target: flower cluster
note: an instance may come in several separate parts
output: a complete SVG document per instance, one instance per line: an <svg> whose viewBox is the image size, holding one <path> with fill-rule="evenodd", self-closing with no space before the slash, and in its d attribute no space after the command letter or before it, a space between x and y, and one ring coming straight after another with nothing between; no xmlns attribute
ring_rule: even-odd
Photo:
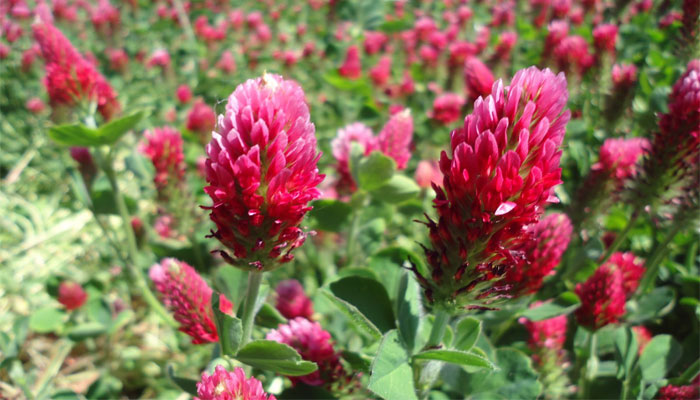
<svg viewBox="0 0 700 400"><path fill-rule="evenodd" d="M78 105L85 106L84 102L97 104L97 109L105 120L109 119L120 110L120 105L116 98L116 94L105 78L98 72L94 65L81 55L59 29L49 23L40 22L33 25L34 36L38 44L46 64L46 73L44 81L52 106L64 105L72 108Z"/></svg>
<svg viewBox="0 0 700 400"><path fill-rule="evenodd" d="M298 377L290 377L293 383L302 382L309 385L329 387L334 384L342 382L346 374L340 362L338 353L334 350L330 334L326 331L316 322L312 322L302 317L298 317L291 320L286 325L279 325L278 329L270 331L266 336L266 340L272 340L292 346L301 355L304 360L312 361L318 365L318 370L306 375Z"/></svg>
<svg viewBox="0 0 700 400"><path fill-rule="evenodd" d="M88 296L80 284L75 282L65 281L60 283L58 290L58 302L64 306L68 311L77 309L83 306L86 301Z"/></svg>
<svg viewBox="0 0 700 400"><path fill-rule="evenodd" d="M511 293L515 296L534 293L538 291L542 285L544 278L552 274L554 269L559 263L569 243L573 228L569 219L564 213L551 213L537 223L526 228L525 234L531 236L516 249L522 252L523 258L522 263L516 268L512 268L504 275L503 282L512 286Z"/></svg>
<svg viewBox="0 0 700 400"><path fill-rule="evenodd" d="M166 258L159 264L154 264L149 271L149 275L159 293L166 308L172 312L176 321L180 324L179 330L190 336L193 344L200 344L219 341L211 303L211 298L213 291L196 271L187 263L171 258ZM220 294L220 311L227 314L232 314L233 304Z"/></svg>
<svg viewBox="0 0 700 400"><path fill-rule="evenodd" d="M218 125L211 141L207 146L206 178L209 185L204 189L212 200L210 217L218 229L211 234L232 251L233 255L221 250L221 255L232 265L248 269L270 270L293 258L291 251L303 244L306 235L298 226L304 216L311 208L308 203L321 195L316 187L325 177L318 172L316 164L320 156L316 149L315 127L310 121L309 112L302 89L296 82L284 79L278 75L267 74L260 78L249 80L238 86L228 99L224 115L219 116Z"/></svg>
<svg viewBox="0 0 700 400"><path fill-rule="evenodd" d="M247 379L243 368L236 367L233 372L227 371L222 365L217 365L212 374L202 373L201 379L197 384L197 395L196 399L201 400L276 400L276 396L266 394L263 389L261 382L253 377Z"/></svg>
<svg viewBox="0 0 700 400"><path fill-rule="evenodd" d="M581 306L577 309L575 314L577 321L580 325L589 329L595 331L609 324L617 323L625 312L625 301L626 297L623 271L608 263L599 267L587 281L577 284L575 291L581 301Z"/></svg>

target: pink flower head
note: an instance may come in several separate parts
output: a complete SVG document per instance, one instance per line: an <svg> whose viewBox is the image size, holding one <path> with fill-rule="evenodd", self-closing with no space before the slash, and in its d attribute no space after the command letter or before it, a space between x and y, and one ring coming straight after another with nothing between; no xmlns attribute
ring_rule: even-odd
<svg viewBox="0 0 700 400"><path fill-rule="evenodd" d="M247 379L244 371L241 367L236 367L233 372L229 372L221 365L217 365L213 374L202 373L201 381L197 383L197 400L276 400L275 396L266 394L263 389L261 382L253 377Z"/></svg>
<svg viewBox="0 0 700 400"><path fill-rule="evenodd" d="M513 48L515 46L517 39L517 34L511 31L507 31L502 33L499 37L498 41L494 50L494 58L498 60L505 60L509 59Z"/></svg>
<svg viewBox="0 0 700 400"><path fill-rule="evenodd" d="M651 332L644 326L640 325L641 326L634 326L631 328L634 334L638 344L638 355L642 356L641 355L644 349L651 340L652 340L653 336Z"/></svg>
<svg viewBox="0 0 700 400"><path fill-rule="evenodd" d="M280 282L276 288L276 308L286 319L293 319L297 317L302 317L310 320L313 314L313 304L311 300L306 294L301 284L296 279L291 279Z"/></svg>
<svg viewBox="0 0 700 400"><path fill-rule="evenodd" d="M443 125L447 125L460 119L461 109L466 101L459 95L454 93L446 93L439 96L433 101L433 109L429 111L428 116Z"/></svg>
<svg viewBox="0 0 700 400"><path fill-rule="evenodd" d="M415 84L411 75L409 71L404 71L403 78L401 83L399 89L400 94L405 96L413 94L415 90Z"/></svg>
<svg viewBox="0 0 700 400"><path fill-rule="evenodd" d="M395 160L397 165L397 169L402 170L406 168L407 164L411 157L410 147L413 133L413 120L409 108L393 115L385 125L377 138L377 144L380 151Z"/></svg>
<svg viewBox="0 0 700 400"><path fill-rule="evenodd" d="M33 97L33 98L28 99L24 106L28 109L27 110L35 114L39 114L40 113L44 110L45 106L41 99L37 97Z"/></svg>
<svg viewBox="0 0 700 400"><path fill-rule="evenodd" d="M477 36L475 40L475 45L477 50L477 54L479 54L487 48L489 44L490 36L491 32L488 26L482 26L480 30L477 32Z"/></svg>
<svg viewBox="0 0 700 400"><path fill-rule="evenodd" d="M554 186L560 183L560 147L571 112L564 110L568 97L566 78L562 74L556 75L548 69L542 70L531 67L517 72L506 88L500 80L494 83L491 95L476 100L473 112L465 118L463 127L452 131L450 153L442 152L440 166L444 176L443 186L433 185L437 195L434 204L439 217L438 221L428 220L432 248L425 251L430 269L431 282L417 274L429 300L471 307L482 307L501 297L511 297L506 293L511 285L485 284L502 275L518 263L516 256L518 248L526 238L525 227L538 221L547 204L557 200L553 195Z"/></svg>
<svg viewBox="0 0 700 400"><path fill-rule="evenodd" d="M362 68L359 56L359 51L357 46L352 45L347 50L345 61L339 69L340 75L349 79L357 79L361 76L362 72Z"/></svg>
<svg viewBox="0 0 700 400"><path fill-rule="evenodd" d="M59 285L57 301L64 306L69 311L77 309L83 306L86 301L88 296L81 285L75 282L64 281Z"/></svg>
<svg viewBox="0 0 700 400"><path fill-rule="evenodd" d="M225 50L222 54L216 65L216 67L226 74L233 74L236 70L236 63L233 54L230 50Z"/></svg>
<svg viewBox="0 0 700 400"><path fill-rule="evenodd" d="M165 69L169 68L171 61L169 53L166 49L156 49L151 55L147 62L147 67L151 68L156 66Z"/></svg>
<svg viewBox="0 0 700 400"><path fill-rule="evenodd" d="M560 70L566 72L573 71L582 76L593 64L594 59L588 50L588 45L584 38L580 36L574 35L564 38L554 49L554 55L558 66Z"/></svg>
<svg viewBox="0 0 700 400"><path fill-rule="evenodd" d="M636 290L645 271L644 261L630 252L614 252L604 265L608 265L611 268L617 268L622 272L623 282L623 289L628 297L632 295Z"/></svg>
<svg viewBox="0 0 700 400"><path fill-rule="evenodd" d="M474 102L478 97L485 97L489 95L494 82L494 76L488 67L476 57L469 57L466 61L464 67L464 79L469 95L470 102Z"/></svg>
<svg viewBox="0 0 700 400"><path fill-rule="evenodd" d="M642 179L635 180L636 186L632 200L638 207L646 206L655 199L662 197L669 187L677 186L678 182L689 181L692 187L698 187L692 181L697 179L698 161L700 153L700 59L695 59L688 63L686 71L676 82L669 97L669 112L660 116L659 130L654 136L649 156L645 158L643 168Z"/></svg>
<svg viewBox="0 0 700 400"><path fill-rule="evenodd" d="M414 29L420 39L424 41L427 41L432 33L438 29L437 25L434 20L428 17L421 17L416 21L414 25Z"/></svg>
<svg viewBox="0 0 700 400"><path fill-rule="evenodd" d="M183 147L183 141L180 132L171 127L165 126L159 128L155 128L144 133L145 142L140 145L139 150L151 160L155 169L154 182L160 199L167 201L170 197L172 188L184 184L185 169Z"/></svg>
<svg viewBox="0 0 700 400"><path fill-rule="evenodd" d="M683 17L681 13L676 10L672 10L660 19L659 24L659 28L664 29L673 24L674 22L681 21Z"/></svg>
<svg viewBox="0 0 700 400"><path fill-rule="evenodd" d="M420 59L427 65L433 67L437 66L438 57L439 59L440 54L439 50L432 46L428 45L422 45L419 50L418 54Z"/></svg>
<svg viewBox="0 0 700 400"><path fill-rule="evenodd" d="M164 214L157 217L154 223L153 227L156 233L163 239L169 239L175 237L174 226L176 221L174 220L173 216L168 214Z"/></svg>
<svg viewBox="0 0 700 400"><path fill-rule="evenodd" d="M610 54L614 54L618 31L618 27L613 24L601 24L594 28L593 32L594 46L598 52L606 52Z"/></svg>
<svg viewBox="0 0 700 400"><path fill-rule="evenodd" d="M452 67L458 67L464 65L465 61L470 57L476 54L476 49L475 45L469 42L465 41L457 41L450 44L449 49L448 48L449 54L448 65Z"/></svg>
<svg viewBox="0 0 700 400"><path fill-rule="evenodd" d="M365 54L370 55L375 54L381 51L388 42L388 36L382 32L366 31L364 35L365 35L364 45L363 43Z"/></svg>
<svg viewBox="0 0 700 400"><path fill-rule="evenodd" d="M180 103L185 104L189 102L191 100L192 96L192 91L190 87L186 84L182 84L177 88L176 93L176 95Z"/></svg>
<svg viewBox="0 0 700 400"><path fill-rule="evenodd" d="M98 110L105 120L109 119L120 110L120 105L116 98L116 94L105 78L98 72L93 64L88 61L77 51L63 34L53 25L39 22L33 25L34 36L39 46L46 63L46 74L44 81L52 105L65 105L72 107L83 101L96 102Z"/></svg>
<svg viewBox="0 0 700 400"><path fill-rule="evenodd" d="M109 60L109 64L111 69L118 72L124 72L128 64L129 60L127 53L122 49L106 49L107 56Z"/></svg>
<svg viewBox="0 0 700 400"><path fill-rule="evenodd" d="M613 90L619 90L623 88L633 87L637 81L637 69L635 65L631 64L614 64L612 70L612 74Z"/></svg>
<svg viewBox="0 0 700 400"><path fill-rule="evenodd" d="M415 179L418 185L422 188L430 188L433 183L438 183L442 181L443 177L442 173L437 162L435 161L422 160L418 163L415 174Z"/></svg>
<svg viewBox="0 0 700 400"><path fill-rule="evenodd" d="M391 75L391 66L392 60L390 56L382 56L376 65L369 70L369 75L374 84L378 86L384 86L387 82Z"/></svg>
<svg viewBox="0 0 700 400"><path fill-rule="evenodd" d="M329 386L338 381L346 374L340 362L338 353L334 350L330 333L326 331L317 323L301 317L297 317L284 325L280 324L276 330L272 330L266 335L266 339L289 345L297 351L304 360L315 362L318 366L318 370L307 375L290 378L294 384L301 382L313 386Z"/></svg>
<svg viewBox="0 0 700 400"><path fill-rule="evenodd" d="M591 167L593 171L598 170L615 180L618 186L622 184L624 180L636 175L637 169L637 164L643 154L649 149L650 145L648 140L644 138L632 138L628 139L620 138L611 138L606 140L600 149L599 161Z"/></svg>
<svg viewBox="0 0 700 400"><path fill-rule="evenodd" d="M530 235L530 239L522 243L518 250L522 252L523 258L522 265L511 269L506 273L503 282L513 286L511 292L515 297L526 294L536 293L542 285L544 278L552 274L555 268L559 263L569 243L573 229L572 225L565 213L552 213L540 220L537 224L529 226L526 230L526 234Z"/></svg>
<svg viewBox="0 0 700 400"><path fill-rule="evenodd" d="M207 148L207 181L210 185L204 188L213 200L213 206L204 208L211 210L210 217L218 229L211 234L233 252L233 257L223 251L219 251L229 263L242 268L273 269L293 259L291 251L303 244L306 235L298 226L309 209L308 202L321 196L316 186L325 178L318 171L316 164L320 156L316 149L315 127L311 122L303 91L297 83L277 75L266 74L262 77L249 80L238 86L228 99L224 115L220 115L217 127Z"/></svg>
<svg viewBox="0 0 700 400"><path fill-rule="evenodd" d="M339 130L337 136L331 142L332 153L337 162L336 168L340 176L339 186L353 191L357 189L349 168L349 164L351 153L351 147L353 142L357 143L362 147L364 156L368 155L379 146L378 145L371 129L361 123L357 122L349 125L344 128Z"/></svg>
<svg viewBox="0 0 700 400"><path fill-rule="evenodd" d="M545 349L558 351L563 349L566 340L567 322L567 315L561 315L550 319L538 321L533 321L523 318L520 321L528 331L530 335L528 344L532 350L536 351L541 349ZM529 307L534 308L544 304L541 302L535 302Z"/></svg>
<svg viewBox="0 0 700 400"><path fill-rule="evenodd" d="M190 336L193 344L200 344L219 341L213 311L211 307L211 298L213 291L196 271L193 267L182 261L172 258L167 258L162 260L160 264L154 264L149 271L149 275L161 297L166 308L174 314L174 318L180 325L180 331ZM224 296L220 294L220 311L227 314L232 314L233 305Z"/></svg>
<svg viewBox="0 0 700 400"><path fill-rule="evenodd" d="M608 264L604 264L597 269L594 274L583 283L577 284L575 291L581 301L581 306L575 311L576 319L580 325L590 330L595 331L609 324L617 323L625 312L625 294L623 273L620 269L612 267Z"/></svg>
<svg viewBox="0 0 700 400"><path fill-rule="evenodd" d="M568 36L569 30L569 25L567 21L561 20L556 20L549 23L548 28L548 32L545 40L544 51L544 57L546 58L555 47L563 40Z"/></svg>
<svg viewBox="0 0 700 400"><path fill-rule="evenodd" d="M202 100L198 98L195 102L187 115L186 128L191 131L207 136L213 131L216 124L216 112Z"/></svg>
<svg viewBox="0 0 700 400"><path fill-rule="evenodd" d="M121 22L119 10L112 5L108 0L98 0L97 7L93 8L91 11L90 19L96 31L103 35L113 35L120 25Z"/></svg>

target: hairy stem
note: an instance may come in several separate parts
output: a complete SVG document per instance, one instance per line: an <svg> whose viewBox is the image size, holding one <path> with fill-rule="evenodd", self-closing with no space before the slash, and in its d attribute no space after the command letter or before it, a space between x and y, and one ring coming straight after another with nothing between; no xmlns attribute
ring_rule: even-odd
<svg viewBox="0 0 700 400"><path fill-rule="evenodd" d="M248 284L242 318L242 338L240 346L244 346L250 339L254 323L255 311L255 304L256 304L263 276L263 271L251 270L248 277Z"/></svg>

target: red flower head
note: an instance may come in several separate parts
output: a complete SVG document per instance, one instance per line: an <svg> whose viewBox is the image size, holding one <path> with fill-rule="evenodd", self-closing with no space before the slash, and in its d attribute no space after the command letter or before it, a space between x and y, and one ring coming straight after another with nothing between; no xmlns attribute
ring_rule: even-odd
<svg viewBox="0 0 700 400"><path fill-rule="evenodd" d="M564 38L554 49L554 55L558 66L561 71L568 72L570 71L575 72L579 75L583 75L593 64L594 60L592 55L588 52L588 45L583 37L574 35Z"/></svg>
<svg viewBox="0 0 700 400"><path fill-rule="evenodd" d="M147 62L147 67L151 68L155 66L165 69L169 68L171 63L171 59L169 54L167 50L163 49L156 49L151 55Z"/></svg>
<svg viewBox="0 0 700 400"><path fill-rule="evenodd" d="M464 65L465 61L470 57L476 54L476 49L475 45L469 42L465 41L457 41L450 44L448 50L449 54L448 65L455 68Z"/></svg>
<svg viewBox="0 0 700 400"><path fill-rule="evenodd" d="M155 168L154 182L160 199L167 201L172 193L168 192L175 187L179 186L184 182L185 170L183 147L183 141L179 132L174 128L165 126L160 128L155 128L144 133L145 142L140 145L139 150L151 160Z"/></svg>
<svg viewBox="0 0 700 400"><path fill-rule="evenodd" d="M563 40L568 36L569 30L569 25L567 21L561 20L556 20L549 23L547 36L545 40L543 59L548 58L554 48Z"/></svg>
<svg viewBox="0 0 700 400"><path fill-rule="evenodd" d="M443 180L443 176L438 164L436 161L431 161L423 160L418 163L415 174L415 179L418 185L422 188L430 188L433 183L438 183Z"/></svg>
<svg viewBox="0 0 700 400"><path fill-rule="evenodd" d="M618 268L613 267L608 264L604 264L598 268L595 272L586 282L577 284L575 291L581 301L581 306L576 310L575 314L579 324L593 331L595 331L609 324L616 323L625 314L625 298L624 279L623 272Z"/></svg>
<svg viewBox="0 0 700 400"><path fill-rule="evenodd" d="M247 379L244 370L239 367L235 368L233 372L229 372L222 365L217 365L212 375L202 372L202 378L197 384L197 400L276 400L275 396L266 394L263 390L262 383L253 377Z"/></svg>
<svg viewBox="0 0 700 400"><path fill-rule="evenodd" d="M433 101L433 109L428 112L428 116L443 125L447 125L459 119L461 114L461 109L465 102L465 101L460 95L453 93L446 93L439 96Z"/></svg>
<svg viewBox="0 0 700 400"><path fill-rule="evenodd" d="M306 294L302 286L297 280L289 279L279 283L276 289L276 308L286 319L292 319L299 317L310 319L314 312L312 301Z"/></svg>
<svg viewBox="0 0 700 400"><path fill-rule="evenodd" d="M485 97L489 95L494 82L494 76L488 67L476 57L469 57L466 61L464 67L464 80L469 96L470 102L474 102L479 97Z"/></svg>
<svg viewBox="0 0 700 400"><path fill-rule="evenodd" d="M517 34L514 32L508 31L502 33L499 37L498 41L494 50L494 58L501 61L509 59L512 50L517 40Z"/></svg>
<svg viewBox="0 0 700 400"><path fill-rule="evenodd" d="M605 264L612 268L618 268L622 273L624 291L628 298L630 296L635 292L644 273L645 272L644 261L630 252L614 252Z"/></svg>
<svg viewBox="0 0 700 400"><path fill-rule="evenodd" d="M473 112L465 118L464 127L451 132L451 153L442 152L440 167L444 175L443 188L435 184L436 198L434 202L439 217L439 221L428 220L432 249L425 249L430 269L431 282L417 274L427 296L437 302L476 307L482 307L501 297L511 297L505 293L511 286L492 282L518 263L518 248L527 237L524 231L526 226L537 222L547 203L557 200L553 195L554 186L560 183L560 149L570 112L564 110L568 97L565 75L531 67L517 72L510 85L505 88L500 80L494 84L491 95L476 100Z"/></svg>
<svg viewBox="0 0 700 400"><path fill-rule="evenodd" d="M208 136L213 131L216 124L216 116L215 111L202 100L198 99L187 114L187 119L186 128L191 131L198 133L203 136Z"/></svg>
<svg viewBox="0 0 700 400"><path fill-rule="evenodd" d="M337 162L336 169L340 177L338 185L341 189L347 189L352 192L356 190L356 185L349 168L349 164L351 153L351 146L353 142L357 143L363 148L365 156L370 154L373 150L377 149L378 145L371 129L359 122L353 123L338 131L337 136L331 142L332 153Z"/></svg>
<svg viewBox="0 0 700 400"><path fill-rule="evenodd" d="M612 138L606 140L600 149L599 161L590 168L594 171L600 171L615 180L619 186L624 180L636 175L637 171L637 163L646 150L649 148L649 140L642 138L632 138L628 139L618 138Z"/></svg>
<svg viewBox="0 0 700 400"><path fill-rule="evenodd" d="M540 220L537 224L529 226L526 230L526 234L530 235L529 240L524 241L518 249L524 257L520 266L509 270L502 281L512 286L511 292L516 297L521 295L534 293L538 291L542 285L544 278L552 274L554 269L559 263L569 243L573 229L572 225L568 217L562 213L553 213Z"/></svg>
<svg viewBox="0 0 700 400"><path fill-rule="evenodd" d="M105 78L98 72L93 64L89 62L77 51L63 34L53 25L45 23L35 23L33 27L34 34L46 63L46 74L44 81L52 105L65 105L72 107L84 101L96 103L98 111L106 121L119 111L120 106L115 93Z"/></svg>
<svg viewBox="0 0 700 400"><path fill-rule="evenodd" d="M28 109L27 110L35 114L39 114L40 113L44 110L45 106L41 99L37 97L33 97L33 98L28 99L24 106Z"/></svg>
<svg viewBox="0 0 700 400"><path fill-rule="evenodd" d="M656 398L659 400L697 400L700 395L700 375L692 381L690 385L679 386L669 385L660 388Z"/></svg>
<svg viewBox="0 0 700 400"><path fill-rule="evenodd" d="M89 149L85 147L70 147L70 153L71 157L77 162L79 171L85 182L89 187L91 184L97 173L97 167L91 154Z"/></svg>
<svg viewBox="0 0 700 400"><path fill-rule="evenodd" d="M351 79L359 79L362 73L362 68L359 56L359 51L357 46L353 46L348 47L345 60L343 64L339 69L339 72L341 76Z"/></svg>
<svg viewBox="0 0 700 400"><path fill-rule="evenodd" d="M669 112L661 116L659 124L660 129L654 136L649 156L645 158L641 176L636 182L636 187L631 202L639 207L643 207L651 203L654 199L663 198L663 194L671 187L681 186L690 184L690 188L698 186L691 181L698 178L698 159L700 155L700 58L689 62L685 73L677 80L669 97Z"/></svg>
<svg viewBox="0 0 700 400"><path fill-rule="evenodd" d="M413 133L413 120L409 108L392 115L379 134L377 138L377 146L381 152L395 160L399 170L405 169L411 157L410 147Z"/></svg>
<svg viewBox="0 0 700 400"><path fill-rule="evenodd" d="M233 257L223 251L219 251L228 262L241 268L273 269L293 259L291 251L303 244L306 235L298 226L309 208L308 202L321 196L316 186L325 178L318 171L316 164L320 156L316 149L315 127L311 122L303 91L297 83L277 75L266 74L262 77L249 80L238 86L228 99L224 115L220 115L218 125L211 141L207 146L207 180L209 184L205 190L213 200L210 217L218 228L212 235L233 252Z"/></svg>
<svg viewBox="0 0 700 400"><path fill-rule="evenodd" d="M284 325L280 324L276 330L272 330L266 335L266 339L289 345L296 350L304 360L315 362L318 366L318 370L307 375L290 378L294 384L302 382L308 385L328 387L340 381L344 377L345 372L340 362L338 353L334 350L330 333L326 331L317 323L301 317L297 317Z"/></svg>
<svg viewBox="0 0 700 400"><path fill-rule="evenodd" d="M183 104L187 103L191 100L192 96L192 91L188 85L187 84L183 84L177 87L176 94L179 102Z"/></svg>
<svg viewBox="0 0 700 400"><path fill-rule="evenodd" d="M127 53L122 49L108 49L106 51L110 66L111 69L118 72L124 72L128 64L129 60Z"/></svg>
<svg viewBox="0 0 700 400"><path fill-rule="evenodd" d="M403 77L403 79L400 85L399 90L401 95L410 95L414 93L415 89L415 84L411 75L409 71L405 71Z"/></svg>
<svg viewBox="0 0 700 400"><path fill-rule="evenodd" d="M612 55L615 53L615 48L617 39L618 29L617 25L611 24L601 24L594 28L593 33L594 45L597 52L606 52Z"/></svg>
<svg viewBox="0 0 700 400"><path fill-rule="evenodd" d="M64 281L59 285L58 292L58 302L64 306L69 311L77 309L83 306L86 301L88 296L81 286L81 285L75 282Z"/></svg>
<svg viewBox="0 0 700 400"><path fill-rule="evenodd" d="M154 264L149 271L149 275L159 293L166 308L172 312L176 321L180 324L179 330L190 336L193 344L200 344L219 341L211 303L212 290L192 266L173 258L167 258L162 260L160 264ZM220 294L220 311L227 314L232 314L232 305L224 296Z"/></svg>
<svg viewBox="0 0 700 400"><path fill-rule="evenodd" d="M384 86L387 82L391 75L391 65L392 61L390 56L382 56L376 65L369 70L369 75L374 84L378 86Z"/></svg>

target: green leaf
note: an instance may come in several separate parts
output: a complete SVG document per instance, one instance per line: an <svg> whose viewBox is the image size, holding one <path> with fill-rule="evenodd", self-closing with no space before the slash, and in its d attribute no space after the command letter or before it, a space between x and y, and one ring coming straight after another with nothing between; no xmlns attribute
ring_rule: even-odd
<svg viewBox="0 0 700 400"><path fill-rule="evenodd" d="M415 198L420 191L420 188L413 179L411 179L403 175L396 174L392 176L390 180L380 187L372 192L374 198L388 203L397 204Z"/></svg>
<svg viewBox="0 0 700 400"><path fill-rule="evenodd" d="M404 18L405 19L400 19L389 21L385 21L377 27L377 30L387 33L396 33L410 29L413 25L413 22L409 20Z"/></svg>
<svg viewBox="0 0 700 400"><path fill-rule="evenodd" d="M626 321L630 324L634 325L663 316L670 312L673 308L675 304L675 291L670 287L665 286L656 288L650 293L640 297L638 301L629 301L626 305L627 314Z"/></svg>
<svg viewBox="0 0 700 400"><path fill-rule="evenodd" d="M342 358L349 363L353 370L359 371L365 373L370 373L371 363L372 360L358 353L345 350L341 353Z"/></svg>
<svg viewBox="0 0 700 400"><path fill-rule="evenodd" d="M511 400L522 399L533 399L538 398L543 387L538 380L538 374L534 371L530 358L518 350L511 348L500 348L495 351L495 362L499 369L495 371L483 370L470 373L461 370L452 381L451 386L460 393L468 393L472 398L481 400L492 399L507 399ZM449 372L450 368L446 368L445 373Z"/></svg>
<svg viewBox="0 0 700 400"><path fill-rule="evenodd" d="M396 327L392 306L387 293L382 284L372 279L358 276L350 276L331 283L328 287L334 296L349 303L354 306L364 315L383 333Z"/></svg>
<svg viewBox="0 0 700 400"><path fill-rule="evenodd" d="M400 279L397 298L397 307L398 327L401 338L405 344L409 354L413 353L417 346L417 338L422 320L423 311L421 304L421 296L419 286L416 282L414 277L410 275L408 271L404 271Z"/></svg>
<svg viewBox="0 0 700 400"><path fill-rule="evenodd" d="M525 310L521 315L526 318L532 321L540 321L571 313L580 306L580 299L572 292L564 292L552 301L546 302L537 307Z"/></svg>
<svg viewBox="0 0 700 400"><path fill-rule="evenodd" d="M381 187L391 179L396 169L396 162L391 158L378 151L374 151L367 157L360 158L357 168L357 174L356 178L359 187L368 191L372 191Z"/></svg>
<svg viewBox="0 0 700 400"><path fill-rule="evenodd" d="M324 231L335 232L339 232L343 230L349 219L352 209L350 205L341 201L329 199L321 199L311 203L313 209L309 212L309 216L314 223L314 228Z"/></svg>
<svg viewBox="0 0 700 400"><path fill-rule="evenodd" d="M87 313L91 320L100 324L106 327L110 326L112 323L112 312L110 308L108 303L103 299L99 298L89 299L85 305L85 309Z"/></svg>
<svg viewBox="0 0 700 400"><path fill-rule="evenodd" d="M324 295L344 314L348 317L352 325L373 338L379 340L382 336L381 331L363 314L354 306L348 302L335 296L329 291L325 289L320 289L320 292Z"/></svg>
<svg viewBox="0 0 700 400"><path fill-rule="evenodd" d="M436 350L428 350L417 354L412 357L415 359L431 360L442 361L463 366L478 367L493 370L497 370L497 367L487 359L475 354L463 351L453 350L438 349Z"/></svg>
<svg viewBox="0 0 700 400"><path fill-rule="evenodd" d="M96 214L119 214L112 189L107 179L103 177L105 179L97 179L93 185L90 195L93 206ZM138 210L137 202L132 198L123 194L124 199L128 210L132 215Z"/></svg>
<svg viewBox="0 0 700 400"><path fill-rule="evenodd" d="M650 382L664 378L681 356L682 348L678 342L670 335L663 334L654 336L652 340L648 343L640 357L638 365L641 370L642 376L645 381Z"/></svg>
<svg viewBox="0 0 700 400"><path fill-rule="evenodd" d="M368 389L374 393L386 399L397 399L408 400L417 399L413 382L413 372L408 362L408 355L402 346L398 334L394 329L385 334L381 342L376 356L372 364L370 379Z"/></svg>
<svg viewBox="0 0 700 400"><path fill-rule="evenodd" d="M280 400L290 399L290 400L294 399L315 400L315 399L322 400L336 399L331 393L319 386L312 386L301 383L286 389L277 397Z"/></svg>
<svg viewBox="0 0 700 400"><path fill-rule="evenodd" d="M456 332L452 346L454 348L458 350L465 351L470 351L478 339L482 329L482 324L480 320L472 317L468 317L459 321L457 325Z"/></svg>
<svg viewBox="0 0 700 400"><path fill-rule="evenodd" d="M193 396L197 396L197 385L198 381L193 379L179 377L175 375L174 368L172 364L168 364L166 368L166 372L169 379L179 388L185 392Z"/></svg>
<svg viewBox="0 0 700 400"><path fill-rule="evenodd" d="M253 367L276 372L288 376L304 376L317 370L316 364L311 362L302 360L301 356L290 346L270 340L256 340L247 344L239 350L235 357L239 361Z"/></svg>
<svg viewBox="0 0 700 400"><path fill-rule="evenodd" d="M111 144L116 142L125 134L136 126L146 114L146 111L141 110L124 117L118 119L114 119L100 126L98 130L98 135L103 142L102 144Z"/></svg>
<svg viewBox="0 0 700 400"><path fill-rule="evenodd" d="M226 314L220 311L220 293L214 292L211 297L211 305L214 313L216 325L222 352L225 355L232 356L236 354L240 345L242 338L242 324L241 320Z"/></svg>
<svg viewBox="0 0 700 400"><path fill-rule="evenodd" d="M48 134L50 138L59 144L67 146L86 146L84 147L94 146L102 144L99 139L99 135L97 130L89 128L81 124L67 124L61 125L50 126Z"/></svg>
<svg viewBox="0 0 700 400"><path fill-rule="evenodd" d="M32 331L39 333L44 333L55 332L61 328L66 318L65 312L52 306L45 306L34 312L30 317L29 326Z"/></svg>
<svg viewBox="0 0 700 400"><path fill-rule="evenodd" d="M89 338L93 338L103 334L106 332L106 327L102 324L98 322L88 322L76 326L68 330L67 334L68 338L74 341L81 341Z"/></svg>
<svg viewBox="0 0 700 400"><path fill-rule="evenodd" d="M283 315L272 306L266 303L262 305L255 317L255 323L256 325L268 328L277 328L279 324L284 324L288 321Z"/></svg>

